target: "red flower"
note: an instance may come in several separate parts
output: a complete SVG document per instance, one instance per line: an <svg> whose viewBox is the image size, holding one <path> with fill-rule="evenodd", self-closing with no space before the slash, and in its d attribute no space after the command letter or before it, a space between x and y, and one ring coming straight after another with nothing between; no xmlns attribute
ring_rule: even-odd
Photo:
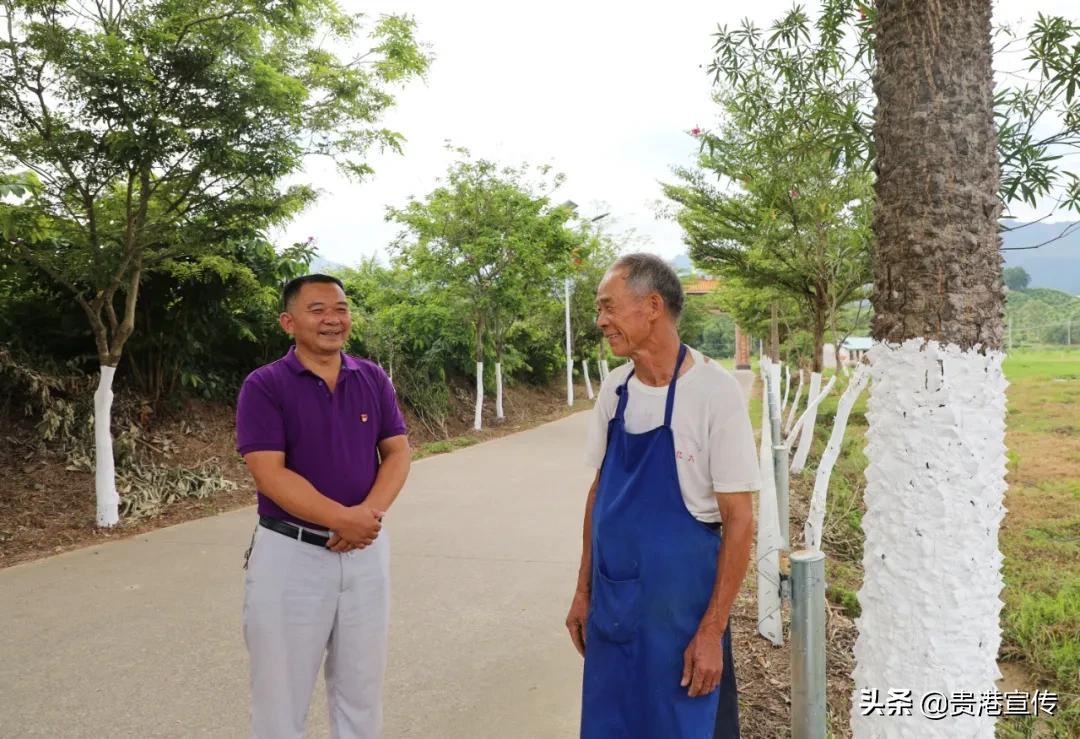
<svg viewBox="0 0 1080 739"><path fill-rule="evenodd" d="M799 192L797 188L792 188L789 194L792 199L796 199L800 196Z"/></svg>
<svg viewBox="0 0 1080 739"><path fill-rule="evenodd" d="M692 136L696 137L700 136L702 132L700 128L696 126L692 128L690 132Z"/></svg>

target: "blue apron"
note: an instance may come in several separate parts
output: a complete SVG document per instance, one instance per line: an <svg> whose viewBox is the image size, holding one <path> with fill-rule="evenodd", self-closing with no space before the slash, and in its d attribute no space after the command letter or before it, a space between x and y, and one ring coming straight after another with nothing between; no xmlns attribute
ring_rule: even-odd
<svg viewBox="0 0 1080 739"><path fill-rule="evenodd" d="M737 695L728 627L723 637L723 672L720 687L707 695L691 698L680 684L683 670L683 653L694 636L710 600L716 578L720 535L688 512L680 492L671 422L676 383L687 349L682 344L668 391L663 426L637 435L625 431L624 414L629 397L629 379L619 387L617 411L609 423L606 452L592 511L592 563L590 607L586 630L581 737L587 739L735 739L739 736Z"/></svg>

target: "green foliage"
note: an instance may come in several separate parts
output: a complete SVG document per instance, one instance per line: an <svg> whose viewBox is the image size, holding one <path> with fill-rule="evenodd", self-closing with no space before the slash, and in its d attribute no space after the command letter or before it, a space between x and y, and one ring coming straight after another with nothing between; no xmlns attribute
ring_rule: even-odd
<svg viewBox="0 0 1080 739"><path fill-rule="evenodd" d="M1080 299L1064 292L1046 288L1023 289L1008 292L1006 306L1007 344L1014 348L1044 345L1080 345Z"/></svg>
<svg viewBox="0 0 1080 739"><path fill-rule="evenodd" d="M202 259L259 237L264 228L282 223L314 199L314 190L302 184L280 189L280 179L300 170L307 155L329 155L354 176L370 171L362 158L371 147L398 148L401 136L374 125L393 101L387 86L425 71L428 60L412 40L412 21L388 16L367 27L328 0L308 0L276 6L242 0L190 4L171 0L146 0L97 6L95 13L76 12L68 3L8 2L6 50L0 63L0 169L6 189L23 200L0 205L0 256L31 265L68 293L89 323L100 363L115 366L136 324L139 289L146 271L175 268L175 261ZM363 46L366 34L370 49L354 59L341 59L322 45Z"/></svg>
<svg viewBox="0 0 1080 739"><path fill-rule="evenodd" d="M706 355L715 358L734 356L734 331L735 323L729 315L721 312L719 296L716 292L701 296L687 296L678 327L681 341L698 349Z"/></svg>
<svg viewBox="0 0 1080 739"><path fill-rule="evenodd" d="M844 23L853 23L854 13L841 2L825 2L823 16L815 26L798 6L778 22L767 39L751 24L717 33L715 71L720 118L716 131L701 134L701 152L695 169L675 168L677 183L664 185L665 195L680 207L676 215L696 265L721 277L752 300L788 299L787 323L812 334L814 367L819 370L825 333L842 306L860 297L872 277L870 261L870 219L873 196L865 143L838 128L838 120L853 128L865 123L859 100L869 89L869 79L858 76L862 64L847 57L846 35L839 30Z"/></svg>
<svg viewBox="0 0 1080 739"><path fill-rule="evenodd" d="M475 360L483 361L487 337L494 341L496 356L501 360L508 332L516 318L527 313L527 306L551 293L556 275L565 273L575 238L565 225L571 214L566 208L550 208L547 196L562 183L563 177L542 166L534 174L530 167L500 167L489 160L472 160L466 150L457 149L461 159L453 165L440 185L422 200L412 199L405 207L388 209L387 218L404 227L395 245L397 265L410 271L426 287L443 291L467 309L474 335Z"/></svg>
<svg viewBox="0 0 1080 739"><path fill-rule="evenodd" d="M1031 277L1023 267L1008 267L1003 270L1003 278L1006 286L1011 290L1024 290L1029 286Z"/></svg>

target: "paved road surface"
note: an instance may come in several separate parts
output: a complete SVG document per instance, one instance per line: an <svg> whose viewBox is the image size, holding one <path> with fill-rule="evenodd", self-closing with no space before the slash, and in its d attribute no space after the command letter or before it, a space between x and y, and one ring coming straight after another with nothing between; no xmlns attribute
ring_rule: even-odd
<svg viewBox="0 0 1080 739"><path fill-rule="evenodd" d="M386 525L392 542L393 608L386 708L386 738L419 737L424 739L551 738L576 736L582 665L562 626L576 574L583 503L591 473L580 461L588 414L580 413L536 429L418 462ZM243 576L240 563L254 524L253 507L0 571L0 737L244 737L248 730L247 664L240 623ZM309 716L309 737L328 736L321 676Z"/></svg>

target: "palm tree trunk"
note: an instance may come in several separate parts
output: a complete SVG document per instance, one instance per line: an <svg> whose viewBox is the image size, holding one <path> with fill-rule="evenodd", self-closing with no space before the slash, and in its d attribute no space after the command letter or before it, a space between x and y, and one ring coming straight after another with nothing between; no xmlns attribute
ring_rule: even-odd
<svg viewBox="0 0 1080 739"><path fill-rule="evenodd" d="M927 719L920 708L927 693L963 691L978 695L996 690L1001 580L998 535L1005 489L1004 396L1001 343L1003 298L997 220L1000 210L992 97L991 0L878 0L875 26L877 63L874 86L878 101L874 131L878 170L874 222L874 264L872 378L868 414L864 569L851 720L854 737L994 737L994 717L983 715ZM891 689L911 690L911 716L862 715L875 694L883 701Z"/></svg>

